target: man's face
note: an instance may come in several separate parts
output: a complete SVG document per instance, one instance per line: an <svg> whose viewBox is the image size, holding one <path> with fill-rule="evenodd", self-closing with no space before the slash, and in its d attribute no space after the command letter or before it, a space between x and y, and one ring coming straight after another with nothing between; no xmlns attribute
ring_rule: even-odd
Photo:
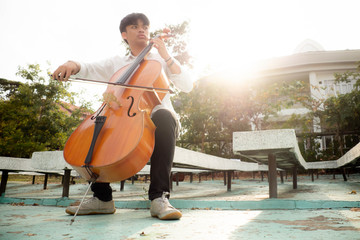
<svg viewBox="0 0 360 240"><path fill-rule="evenodd" d="M128 41L129 45L136 44L147 45L149 38L149 27L148 25L144 25L142 21L138 19L137 24L127 26L126 28L126 32L124 32L121 34L123 39L125 39Z"/></svg>

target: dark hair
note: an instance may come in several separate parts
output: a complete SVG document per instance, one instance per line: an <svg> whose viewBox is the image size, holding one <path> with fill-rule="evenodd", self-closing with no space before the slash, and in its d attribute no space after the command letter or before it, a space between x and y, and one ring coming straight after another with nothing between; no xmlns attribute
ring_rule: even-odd
<svg viewBox="0 0 360 240"><path fill-rule="evenodd" d="M150 25L150 22L148 18L142 13L131 13L122 19L120 25L120 31L121 33L126 31L126 27L130 25L134 25L137 24L138 20L140 20L142 21L144 25Z"/></svg>
<svg viewBox="0 0 360 240"><path fill-rule="evenodd" d="M139 19L140 20L142 21L144 25L150 25L150 22L148 18L142 13L132 13L130 14L129 14L121 20L119 30L120 28L120 33L125 32L126 32L126 27L130 25L136 25ZM127 42L125 39L124 41L127 43Z"/></svg>

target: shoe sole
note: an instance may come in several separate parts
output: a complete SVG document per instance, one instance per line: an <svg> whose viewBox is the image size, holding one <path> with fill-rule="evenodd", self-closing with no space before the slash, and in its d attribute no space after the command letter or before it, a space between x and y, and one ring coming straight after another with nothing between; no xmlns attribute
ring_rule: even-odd
<svg viewBox="0 0 360 240"><path fill-rule="evenodd" d="M179 212L172 212L174 213L170 213L164 216L160 217L156 215L152 215L152 217L155 217L160 219L161 220L177 220L181 218L182 216L183 215Z"/></svg>
<svg viewBox="0 0 360 240"><path fill-rule="evenodd" d="M112 210L114 211L108 212L98 212L94 211L90 212L81 212L79 211L77 215L91 215L106 214L114 214L116 211L116 209ZM76 215L74 214L76 213L69 210L67 208L65 212L70 215Z"/></svg>

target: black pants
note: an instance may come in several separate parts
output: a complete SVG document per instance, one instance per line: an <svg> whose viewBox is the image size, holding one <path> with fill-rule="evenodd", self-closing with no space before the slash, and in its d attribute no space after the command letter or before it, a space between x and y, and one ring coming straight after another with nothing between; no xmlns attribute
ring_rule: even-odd
<svg viewBox="0 0 360 240"><path fill-rule="evenodd" d="M174 154L178 127L177 121L175 115L171 112L165 109L161 109L153 113L152 120L156 126L155 135L155 147L151 158L150 181L151 181L149 191L149 201L162 196L163 192L170 192L170 177ZM99 183L95 182L90 188L94 192L94 196L103 201L108 201L112 200L112 190L109 183Z"/></svg>

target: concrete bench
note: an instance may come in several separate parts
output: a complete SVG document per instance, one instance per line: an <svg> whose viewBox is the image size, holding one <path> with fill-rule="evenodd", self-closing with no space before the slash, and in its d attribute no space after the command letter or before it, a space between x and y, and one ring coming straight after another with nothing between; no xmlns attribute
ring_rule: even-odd
<svg viewBox="0 0 360 240"><path fill-rule="evenodd" d="M336 160L328 161L308 162L306 162L306 168L309 169L333 169L343 167L360 159L360 143L357 144L357 145L352 148L345 154L343 156Z"/></svg>
<svg viewBox="0 0 360 240"><path fill-rule="evenodd" d="M32 172L31 163L31 159L18 158L8 157L0 157L0 171L2 171L2 174L0 188L0 196L4 193L5 193L9 172L15 172L28 171Z"/></svg>
<svg viewBox="0 0 360 240"><path fill-rule="evenodd" d="M227 173L227 185L228 191L231 191L231 180L233 171L267 171L267 166L261 165L257 163L242 162L240 159L228 159L193 151L178 147L176 146L172 172L176 172L197 173L211 171L223 171ZM63 157L63 151L44 151L42 152L34 152L31 159L16 159L15 161L11 161L11 159L6 160L7 163L17 165L14 167L7 165L1 165L2 167L4 181L2 180L1 184L4 185L3 192L5 192L7 177L6 172L13 170L20 171L34 172L48 174L50 173L59 174L64 171L63 197L69 197L69 187L70 175L71 173L77 175L75 171L71 171L72 167L66 163ZM137 175L141 174L145 175L150 173L149 166L145 166ZM123 182L121 188L123 188Z"/></svg>
<svg viewBox="0 0 360 240"><path fill-rule="evenodd" d="M65 162L63 155L63 151L44 151L40 152L33 152L32 157L31 166L35 169L37 169L37 172L48 174L48 173L59 174L64 175L63 184L63 188L62 197L69 197L69 193L70 179L71 176L76 177L80 175L73 170L73 169L70 165Z"/></svg>
<svg viewBox="0 0 360 240"><path fill-rule="evenodd" d="M360 158L360 143L357 144L357 145L352 148L341 157L340 158L336 160L326 161L310 162L306 162L306 168L310 170L317 169L342 169L342 174L344 181L348 181L346 176L344 167L351 164L356 164L356 163ZM311 171L311 175L313 182L314 180L314 173L315 172Z"/></svg>
<svg viewBox="0 0 360 240"><path fill-rule="evenodd" d="M231 183L232 175L234 171L250 172L261 171L268 171L267 165L256 163L248 162L244 162L239 159L229 159L210 155L178 147L175 147L175 154L173 163L174 167L198 169L216 171L223 171L227 173L227 190L231 192Z"/></svg>
<svg viewBox="0 0 360 240"><path fill-rule="evenodd" d="M179 185L179 174L184 173L189 174L190 176L190 182L194 181L193 180L193 174L210 173L208 172L212 172L208 170L192 169L188 168L184 168L172 167L171 172L171 179L173 175L175 175L176 181L176 185ZM151 166L150 165L146 165L143 169L139 171L136 175L143 176L147 177L150 176L150 170ZM122 191L124 187L124 182L121 182L121 185L120 190ZM172 185L173 181L171 181L171 189L173 189ZM132 183L134 183L133 180L135 178L132 178Z"/></svg>
<svg viewBox="0 0 360 240"><path fill-rule="evenodd" d="M9 172L14 172L18 173L25 172L28 174L34 173L34 175L41 174L45 175L44 185L44 189L48 188L47 187L48 175L50 174L59 175L63 176L63 190L62 197L68 197L69 193L70 177L80 176L74 171L71 172L72 168L64 160L62 156L62 151L46 151L44 152L33 152L32 158L28 159L20 158L4 157L0 157L0 170L2 171L2 175L0 189L0 197L4 192L5 194L8 177Z"/></svg>
<svg viewBox="0 0 360 240"><path fill-rule="evenodd" d="M312 169L338 168L357 160L360 156L360 143L338 160L318 162L306 162L301 154L298 144L294 129L280 129L276 130L251 131L241 132L233 132L233 152L251 161L259 163L263 163L268 165L269 179L269 198L277 198L277 176L276 171L277 167L287 170L291 169L293 173L293 188L297 189L297 168Z"/></svg>
<svg viewBox="0 0 360 240"><path fill-rule="evenodd" d="M172 171L173 173L180 172L193 173L197 173L211 171L223 171L227 173L228 182L227 187L228 191L231 191L231 179L233 171L267 171L267 166L261 165L257 163L242 162L240 159L228 159L210 155L178 147L176 147L175 152ZM143 169L138 172L137 175L150 175L150 166L146 165ZM123 189L124 182L122 182L120 189Z"/></svg>

